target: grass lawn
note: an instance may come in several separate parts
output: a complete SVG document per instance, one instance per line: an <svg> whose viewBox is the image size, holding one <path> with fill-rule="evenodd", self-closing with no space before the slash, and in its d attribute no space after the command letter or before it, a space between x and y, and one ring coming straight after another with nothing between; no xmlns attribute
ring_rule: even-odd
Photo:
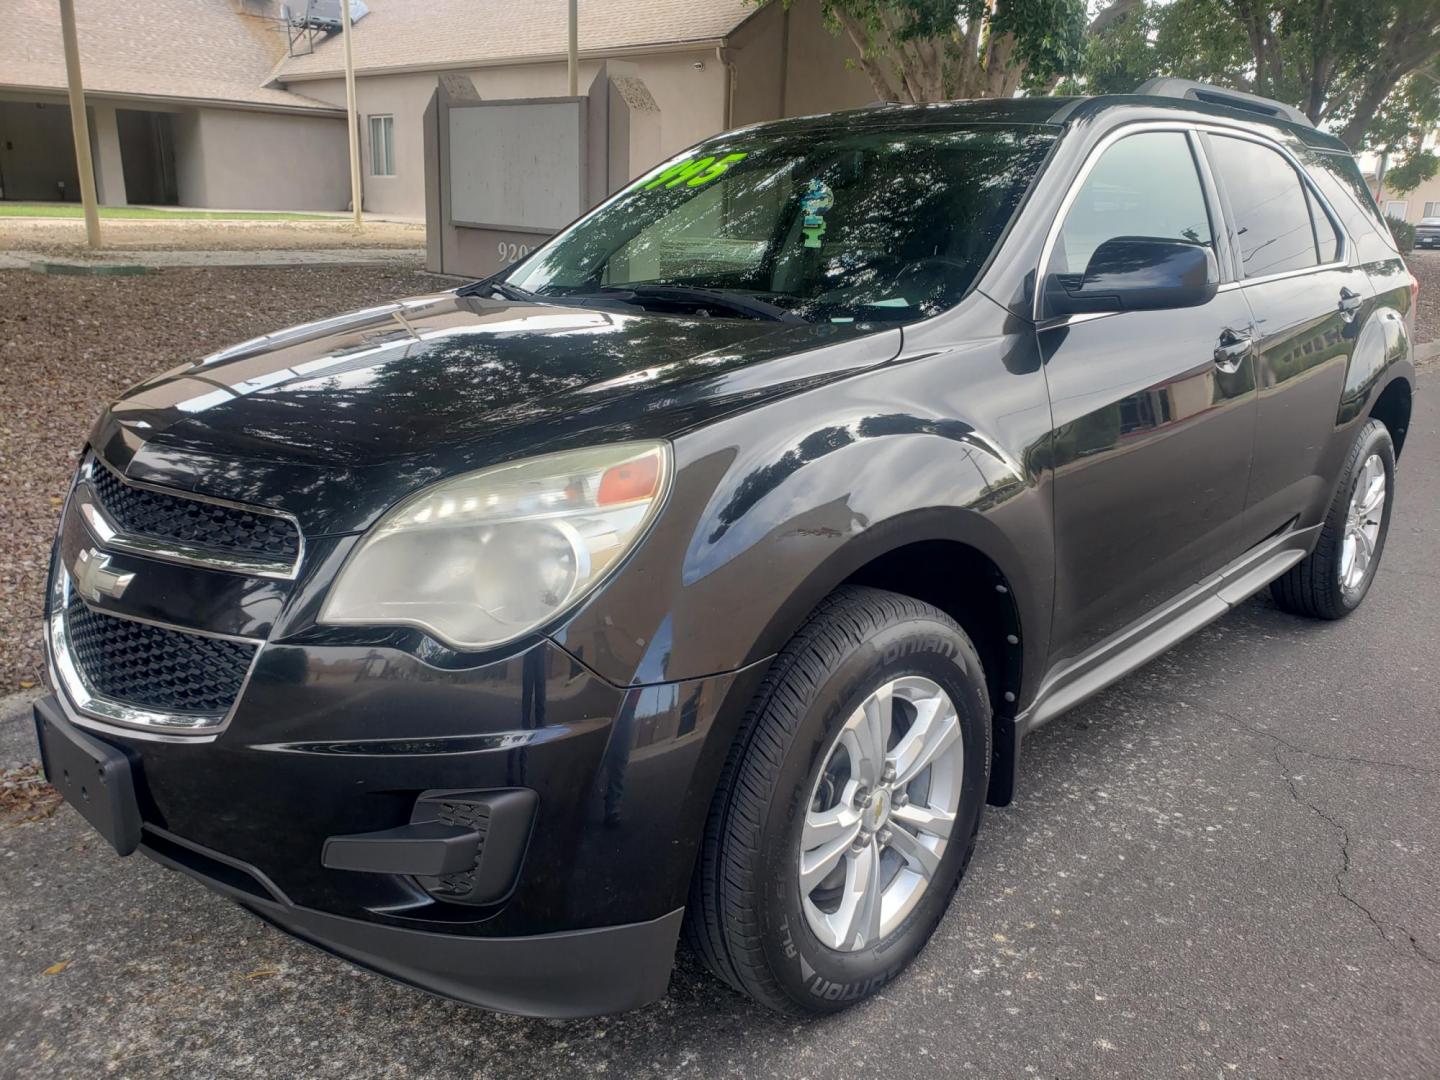
<svg viewBox="0 0 1440 1080"><path fill-rule="evenodd" d="M162 219L177 220L200 219L238 220L344 220L315 214L282 212L246 211L165 210L140 207L102 207L98 209L101 218L118 219ZM48 203L0 202L0 217L83 218L83 209L80 204Z"/></svg>

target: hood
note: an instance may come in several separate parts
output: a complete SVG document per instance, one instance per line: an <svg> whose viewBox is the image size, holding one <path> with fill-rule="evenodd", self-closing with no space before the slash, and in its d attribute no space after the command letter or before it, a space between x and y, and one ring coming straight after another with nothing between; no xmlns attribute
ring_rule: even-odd
<svg viewBox="0 0 1440 1080"><path fill-rule="evenodd" d="M892 358L898 350L900 334L842 324L798 324L664 315L496 300L445 293L371 308L252 340L153 378L129 390L102 418L92 439L110 461L133 477L299 512L294 492L314 489L319 473L333 484L384 488L381 499L440 476L550 449L609 439L668 436L742 400L784 391L788 385ZM756 364L828 351L838 344L845 356L753 377ZM327 511L313 526L329 531L362 527L371 499L351 514ZM257 479L285 473L285 483Z"/></svg>

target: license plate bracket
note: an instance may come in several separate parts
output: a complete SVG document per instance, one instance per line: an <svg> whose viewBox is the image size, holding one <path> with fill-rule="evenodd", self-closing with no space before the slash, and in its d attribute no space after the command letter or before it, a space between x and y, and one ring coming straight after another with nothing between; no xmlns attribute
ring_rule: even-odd
<svg viewBox="0 0 1440 1080"><path fill-rule="evenodd" d="M37 705L34 714L43 767L48 781L121 855L129 855L139 846L141 835L141 821L130 759L123 751L86 734L67 721L48 715Z"/></svg>

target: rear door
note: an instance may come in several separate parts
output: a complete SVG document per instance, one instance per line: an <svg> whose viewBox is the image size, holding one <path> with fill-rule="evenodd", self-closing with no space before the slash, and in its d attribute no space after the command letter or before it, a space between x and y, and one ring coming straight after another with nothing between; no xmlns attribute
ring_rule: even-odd
<svg viewBox="0 0 1440 1080"><path fill-rule="evenodd" d="M1300 517L1309 525L1317 507L1327 506L1335 470L1333 445L1337 410L1357 332L1372 305L1373 289L1367 274L1349 259L1348 244L1335 213L1285 150L1256 136L1209 132L1203 142L1224 201L1241 287L1257 329L1255 361L1258 389L1258 424L1246 506L1250 539L1257 541Z"/></svg>
<svg viewBox="0 0 1440 1080"><path fill-rule="evenodd" d="M1054 318L1038 310L1037 333L1052 402L1056 568L1053 658L1060 663L1086 650L1238 556L1244 550L1242 516L1255 429L1255 382L1248 342L1252 332L1249 310L1238 288L1222 289L1207 304L1186 309L1133 311ZM1217 250L1224 282L1229 259L1215 238L1223 235L1219 209L1194 134L1179 127L1123 131L1095 150L1062 207L1060 227L1049 245L1041 276L1081 274L1095 248L1110 238L1142 236L1200 243Z"/></svg>

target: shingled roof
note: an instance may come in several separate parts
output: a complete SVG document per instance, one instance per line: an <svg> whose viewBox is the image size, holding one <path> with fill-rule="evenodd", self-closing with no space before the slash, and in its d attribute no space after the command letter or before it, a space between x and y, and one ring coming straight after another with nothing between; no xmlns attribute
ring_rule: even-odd
<svg viewBox="0 0 1440 1080"><path fill-rule="evenodd" d="M567 0L375 0L365 0L371 13L353 25L354 64L358 72L455 68L563 57L568 47ZM580 0L578 8L579 42L582 55L689 42L711 42L727 36L758 8L754 0ZM273 74L278 82L342 75L343 49L338 34L317 44L311 55L283 58Z"/></svg>
<svg viewBox="0 0 1440 1080"><path fill-rule="evenodd" d="M267 85L269 74L287 47L283 23L262 16L279 10L268 0L74 0L82 70L87 93L93 95L215 103L270 110L341 112L332 105ZM0 0L0 87L7 89L63 91L67 84L57 1L53 0Z"/></svg>

